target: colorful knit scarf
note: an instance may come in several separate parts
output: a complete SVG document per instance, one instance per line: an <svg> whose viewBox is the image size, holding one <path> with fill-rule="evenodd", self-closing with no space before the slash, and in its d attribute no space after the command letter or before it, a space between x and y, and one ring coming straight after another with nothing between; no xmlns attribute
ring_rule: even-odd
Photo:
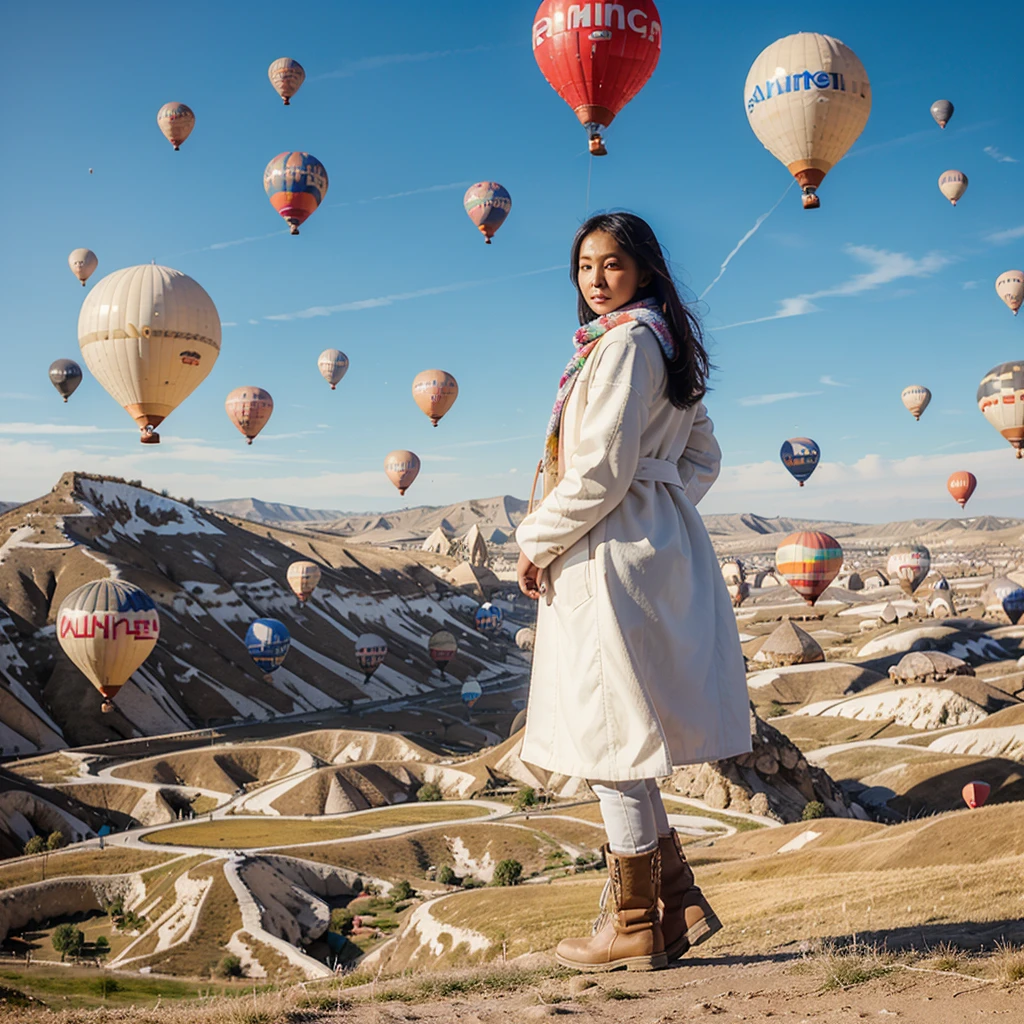
<svg viewBox="0 0 1024 1024"><path fill-rule="evenodd" d="M668 361L674 361L678 355L678 346L655 298L648 298L643 300L631 303L581 326L574 334L573 341L576 351L562 375L545 440L544 467L546 477L550 467L557 465L559 438L562 412L580 372L603 336L610 330L624 323L637 322L649 327L655 334Z"/></svg>

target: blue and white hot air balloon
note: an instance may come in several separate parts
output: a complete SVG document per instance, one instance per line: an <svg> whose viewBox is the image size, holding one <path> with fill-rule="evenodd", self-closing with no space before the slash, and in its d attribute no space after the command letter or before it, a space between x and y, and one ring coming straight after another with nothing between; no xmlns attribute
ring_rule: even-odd
<svg viewBox="0 0 1024 1024"><path fill-rule="evenodd" d="M463 685L461 691L461 698L463 702L468 707L472 708L482 695L482 686L474 679L467 679Z"/></svg>
<svg viewBox="0 0 1024 1024"><path fill-rule="evenodd" d="M806 437L796 437L785 441L780 450L780 457L786 468L799 483L800 487L804 487L804 482L811 476L820 461L820 449L816 442Z"/></svg>
<svg viewBox="0 0 1024 1024"><path fill-rule="evenodd" d="M290 634L283 623L273 618L261 618L253 621L247 631L245 642L249 655L257 666L266 674L272 673L283 664L290 646Z"/></svg>
<svg viewBox="0 0 1024 1024"><path fill-rule="evenodd" d="M503 614L500 608L486 602L479 607L475 614L474 623L478 632L488 634L497 633L501 629L503 621Z"/></svg>

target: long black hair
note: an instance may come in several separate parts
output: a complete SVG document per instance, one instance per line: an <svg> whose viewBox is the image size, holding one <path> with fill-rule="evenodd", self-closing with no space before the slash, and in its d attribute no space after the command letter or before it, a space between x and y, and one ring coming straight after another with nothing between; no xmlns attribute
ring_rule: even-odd
<svg viewBox="0 0 1024 1024"><path fill-rule="evenodd" d="M673 360L665 359L668 376L667 393L672 404L679 408L690 407L702 399L708 389L707 378L712 367L704 345L701 326L697 318L681 299L660 244L651 227L639 216L621 211L595 215L587 220L578 230L573 241L570 262L570 276L578 295L578 316L581 326L598 317L587 303L578 281L580 252L584 239L595 231L607 232L636 263L642 277L645 272L651 277L649 283L639 289L634 299L654 298L660 306L678 346L678 356Z"/></svg>

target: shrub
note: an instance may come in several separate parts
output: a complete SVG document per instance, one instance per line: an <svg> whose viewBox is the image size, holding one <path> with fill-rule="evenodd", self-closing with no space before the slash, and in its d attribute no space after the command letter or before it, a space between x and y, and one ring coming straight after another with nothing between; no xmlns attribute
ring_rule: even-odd
<svg viewBox="0 0 1024 1024"><path fill-rule="evenodd" d="M773 700L770 705L766 713L766 718L771 718L783 716L789 713L786 707L776 700Z"/></svg>
<svg viewBox="0 0 1024 1024"><path fill-rule="evenodd" d="M330 930L336 933L348 935L352 930L355 913L346 907L342 908L334 908L331 913Z"/></svg>
<svg viewBox="0 0 1024 1024"><path fill-rule="evenodd" d="M219 962L216 973L223 978L241 978L246 976L246 972L239 957L233 954L227 954Z"/></svg>
<svg viewBox="0 0 1024 1024"><path fill-rule="evenodd" d="M537 802L536 794L534 788L530 787L522 787L516 794L513 800L513 808L516 810L524 810L528 808L536 806Z"/></svg>
<svg viewBox="0 0 1024 1024"><path fill-rule="evenodd" d="M390 891L390 900L393 905L405 901L412 899L416 896L416 891L411 885L408 880L401 880L394 885Z"/></svg>
<svg viewBox="0 0 1024 1024"><path fill-rule="evenodd" d="M427 782L420 787L417 792L417 800L421 802L432 802L441 801L443 797L439 786L435 783Z"/></svg>
<svg viewBox="0 0 1024 1024"><path fill-rule="evenodd" d="M458 880L453 868L449 865L444 865L439 870L437 876L437 881L443 885L454 885L458 884Z"/></svg>
<svg viewBox="0 0 1024 1024"><path fill-rule="evenodd" d="M66 839L64 835L61 831L57 830L50 833L47 839L46 844L47 850L52 851L63 848L66 844Z"/></svg>
<svg viewBox="0 0 1024 1024"><path fill-rule="evenodd" d="M805 804L802 813L802 820L806 821L826 817L826 809L823 803L819 801L810 801Z"/></svg>
<svg viewBox="0 0 1024 1024"><path fill-rule="evenodd" d="M60 924L54 931L51 940L54 950L61 954L61 961L64 962L66 955L78 956L84 943L84 934L71 923Z"/></svg>
<svg viewBox="0 0 1024 1024"><path fill-rule="evenodd" d="M29 839L24 848L25 855L33 855L41 853L45 850L45 841L43 837L38 834Z"/></svg>
<svg viewBox="0 0 1024 1024"><path fill-rule="evenodd" d="M104 936L100 935L95 940L94 946L97 956L103 956L109 954L110 948L109 940Z"/></svg>
<svg viewBox="0 0 1024 1024"><path fill-rule="evenodd" d="M501 861L496 865L493 878L494 884L501 886L513 886L518 884L524 868L521 863L516 860L508 858Z"/></svg>

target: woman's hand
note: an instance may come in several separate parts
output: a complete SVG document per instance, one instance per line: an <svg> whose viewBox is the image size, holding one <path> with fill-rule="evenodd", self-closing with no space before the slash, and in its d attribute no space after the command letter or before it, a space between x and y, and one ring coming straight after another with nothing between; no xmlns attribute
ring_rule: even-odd
<svg viewBox="0 0 1024 1024"><path fill-rule="evenodd" d="M540 574L542 570L530 560L525 553L521 552L517 563L517 574L520 590L524 595L533 600L538 600L541 594Z"/></svg>

